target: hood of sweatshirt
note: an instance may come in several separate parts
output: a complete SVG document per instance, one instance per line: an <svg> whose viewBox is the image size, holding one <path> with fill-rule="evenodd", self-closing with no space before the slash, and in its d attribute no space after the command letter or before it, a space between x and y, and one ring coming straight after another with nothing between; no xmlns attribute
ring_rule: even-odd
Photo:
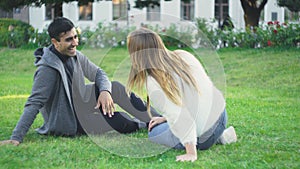
<svg viewBox="0 0 300 169"><path fill-rule="evenodd" d="M34 65L35 64L36 65L41 59L44 52L43 53L43 48L39 48L37 49L36 49L34 53L35 59Z"/></svg>
<svg viewBox="0 0 300 169"><path fill-rule="evenodd" d="M66 91L70 104L72 103L71 100L71 98L69 90L68 82L64 67L63 63L58 56L57 56L51 51L49 47L46 47L42 48L38 48L34 53L34 55L36 59L34 63L36 67L41 66L48 66L53 68L57 70L60 74L62 78L63 83L65 87Z"/></svg>
<svg viewBox="0 0 300 169"><path fill-rule="evenodd" d="M60 70L63 68L63 63L61 61L58 56L57 56L51 51L49 47L43 47L45 48L40 48L36 49L34 53L35 59L34 65L37 66L43 65L48 66L49 66L55 69Z"/></svg>

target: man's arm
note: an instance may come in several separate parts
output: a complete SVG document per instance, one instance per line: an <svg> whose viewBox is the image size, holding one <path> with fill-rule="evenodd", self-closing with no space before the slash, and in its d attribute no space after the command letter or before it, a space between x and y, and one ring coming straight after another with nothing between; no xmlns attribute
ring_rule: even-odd
<svg viewBox="0 0 300 169"><path fill-rule="evenodd" d="M85 77L86 77L91 81L95 82L95 85L98 87L99 91L99 95L97 101L97 105L95 105L95 109L100 108L101 105L101 107L104 114L105 116L107 113L110 118L112 116L115 109L113 100L111 96L111 83L105 72L100 68L93 63L86 57L80 53L78 53L78 57L77 57L80 62L81 67Z"/></svg>
<svg viewBox="0 0 300 169"><path fill-rule="evenodd" d="M0 144L12 144L17 145L22 142L24 137L28 131L35 119L37 114L39 113L39 109L43 107L45 103L53 92L57 77L58 74L57 71L49 67L44 66L40 66L37 70L34 77L34 83L32 88L32 92L25 105L23 113L18 122L14 130L10 139L2 142Z"/></svg>
<svg viewBox="0 0 300 169"><path fill-rule="evenodd" d="M111 93L111 83L106 73L100 68L98 68L95 79L95 83L99 89L100 93L102 91L109 91L107 92Z"/></svg>
<svg viewBox="0 0 300 169"><path fill-rule="evenodd" d="M80 63L81 68L83 72L84 76L92 82L95 82L96 86L99 88L99 92L104 91L109 91L107 92L111 93L111 83L105 71L100 68L92 62L85 56L82 53L78 52L77 58Z"/></svg>

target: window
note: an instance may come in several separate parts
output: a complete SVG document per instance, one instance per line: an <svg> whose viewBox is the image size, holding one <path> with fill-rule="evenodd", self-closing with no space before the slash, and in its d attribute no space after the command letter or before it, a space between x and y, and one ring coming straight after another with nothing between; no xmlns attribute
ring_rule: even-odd
<svg viewBox="0 0 300 169"><path fill-rule="evenodd" d="M150 21L160 21L160 6L156 5L151 5L147 7L147 20Z"/></svg>
<svg viewBox="0 0 300 169"><path fill-rule="evenodd" d="M127 1L125 0L113 0L113 19L126 20L127 18Z"/></svg>
<svg viewBox="0 0 300 169"><path fill-rule="evenodd" d="M272 11L271 16L272 21L277 21L278 20L278 16L277 12L273 12Z"/></svg>
<svg viewBox="0 0 300 169"><path fill-rule="evenodd" d="M223 20L227 17L225 16L229 16L229 11L228 0L215 0L215 19L219 21L219 22L223 22Z"/></svg>
<svg viewBox="0 0 300 169"><path fill-rule="evenodd" d="M53 20L54 18L54 13L55 15L54 10L53 6L55 5L52 4L48 4L46 5L45 6L45 20Z"/></svg>
<svg viewBox="0 0 300 169"><path fill-rule="evenodd" d="M20 14L21 13L21 9L19 8L14 8L14 14Z"/></svg>
<svg viewBox="0 0 300 169"><path fill-rule="evenodd" d="M184 20L193 20L194 18L194 8L195 8L194 4L194 0L190 0L190 2L185 2L181 0L181 19Z"/></svg>
<svg viewBox="0 0 300 169"><path fill-rule="evenodd" d="M92 12L93 14L92 10L93 10L92 6L92 2L90 2L86 5L83 5L79 6L79 20L92 20Z"/></svg>

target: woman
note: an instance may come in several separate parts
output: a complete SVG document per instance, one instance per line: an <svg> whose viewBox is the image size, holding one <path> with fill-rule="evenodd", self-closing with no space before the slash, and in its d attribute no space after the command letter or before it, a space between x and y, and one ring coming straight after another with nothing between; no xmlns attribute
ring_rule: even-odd
<svg viewBox="0 0 300 169"><path fill-rule="evenodd" d="M127 44L132 64L127 86L127 91L130 92L134 87L140 91L146 84L147 96L151 101L156 109L162 113L162 117L152 117L148 127L150 140L156 143L179 149L185 149L187 153L176 157L176 161L195 161L197 158L197 150L205 150L217 143L226 144L237 141L235 130L232 126L225 130L227 119L225 108L225 101L222 94L213 84L200 63L193 55L186 51L182 50L171 51L166 48L158 34L146 28L141 28L130 33L127 40ZM148 99L148 107L150 103Z"/></svg>

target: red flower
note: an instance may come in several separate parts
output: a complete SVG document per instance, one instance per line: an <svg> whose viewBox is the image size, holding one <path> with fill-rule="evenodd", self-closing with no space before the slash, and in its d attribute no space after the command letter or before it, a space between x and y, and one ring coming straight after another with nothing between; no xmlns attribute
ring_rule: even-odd
<svg viewBox="0 0 300 169"><path fill-rule="evenodd" d="M276 35L278 32L275 28L273 31Z"/></svg>
<svg viewBox="0 0 300 169"><path fill-rule="evenodd" d="M274 21L274 25L279 25L279 21Z"/></svg>
<svg viewBox="0 0 300 169"><path fill-rule="evenodd" d="M274 22L270 21L266 24L271 25L273 25L273 23Z"/></svg>
<svg viewBox="0 0 300 169"><path fill-rule="evenodd" d="M272 43L269 39L267 42L268 47L269 46L273 45L272 44Z"/></svg>

